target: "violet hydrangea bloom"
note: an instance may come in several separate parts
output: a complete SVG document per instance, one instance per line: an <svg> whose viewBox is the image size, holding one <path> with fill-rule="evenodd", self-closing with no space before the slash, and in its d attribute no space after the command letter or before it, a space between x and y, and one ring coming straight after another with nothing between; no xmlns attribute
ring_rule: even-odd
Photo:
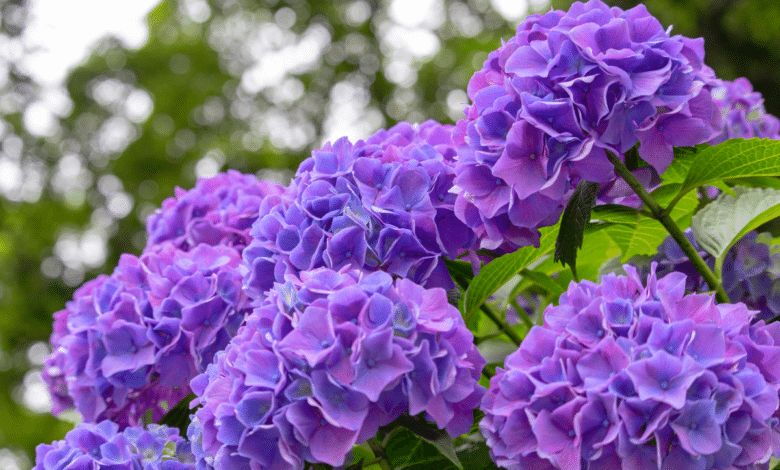
<svg viewBox="0 0 780 470"><path fill-rule="evenodd" d="M724 259L722 276L724 289L732 302L744 302L750 309L758 311L757 318L769 321L780 315L780 247L773 240L772 234L751 231L738 241L729 251ZM707 284L681 249L671 237L667 237L658 249L658 254L650 259L659 264L657 272L661 275L675 271L687 274L686 290L693 292L701 292L710 290ZM683 232L712 270L716 261L714 257L699 247L690 229Z"/></svg>
<svg viewBox="0 0 780 470"><path fill-rule="evenodd" d="M284 188L277 184L260 180L252 175L245 175L233 170L198 180L194 188L187 190L176 188L176 195L164 201L161 209L147 217L148 246L155 246L168 240L184 251L201 243L212 245L224 244L233 246L240 252L250 242L249 229L259 215L268 211L267 206L275 204Z"/></svg>
<svg viewBox="0 0 780 470"><path fill-rule="evenodd" d="M764 107L764 101L761 93L753 91L752 84L745 78L738 78L732 82L724 81L712 90L712 97L722 116L722 131L708 142L712 145L717 144L731 138L749 138L756 137L763 138L780 139L780 120L776 117L767 113Z"/></svg>
<svg viewBox="0 0 780 470"><path fill-rule="evenodd" d="M473 246L475 234L454 215L455 194L450 192L455 177L454 162L455 151L451 139L452 127L428 121L417 126L401 123L388 130L381 130L365 140L353 144L344 138L313 152L310 158L302 162L281 203L256 221L250 233L254 238L242 255L250 271L244 285L251 296L260 297L276 282L284 282L286 275L325 266L337 270L347 265L372 271L381 269L394 275L411 279L427 287L453 287L441 256L454 258Z"/></svg>
<svg viewBox="0 0 780 470"><path fill-rule="evenodd" d="M159 425L149 425L146 429L135 427L127 428L120 433L118 425L109 421L103 421L97 424L81 423L66 434L64 440L56 441L51 444L41 444L36 447L36 458L34 470L89 470L100 469L123 470L195 470L195 460L188 441L180 437L177 429Z"/></svg>
<svg viewBox="0 0 780 470"><path fill-rule="evenodd" d="M544 325L533 327L518 350L506 358L504 370L498 369L481 404L485 415L479 426L498 466L516 469L558 469L575 470L592 468L653 469L764 469L771 455L780 456L779 398L780 380L780 323L752 322L754 313L743 304L716 304L712 295L699 294L685 295L685 275L676 272L658 279L653 264L645 287L633 267L625 265L628 276L605 275L601 284L586 281L570 284L559 305L546 308Z"/></svg>
<svg viewBox="0 0 780 470"><path fill-rule="evenodd" d="M51 337L53 352L45 361L43 377L53 395L53 413L75 406L87 423L110 419L123 427L141 424L147 411L151 411L153 420L157 421L190 391L189 380L206 368L217 351L224 349L251 308L249 299L242 291L241 259L237 249L224 245L212 246L201 244L185 252L168 243L149 250L139 258L128 254L122 256L112 276L102 276L84 285L62 311L55 313L54 331Z"/></svg>
<svg viewBox="0 0 780 470"><path fill-rule="evenodd" d="M670 35L642 4L627 11L593 0L586 3L575 2L567 12L559 11L530 15L517 27L517 34L487 57L483 69L475 73L467 88L472 104L465 110L466 118L458 122L454 136L460 162L455 183L461 190L456 203L457 216L478 232L482 248L502 251L538 243L538 227L554 224L579 180L605 184L604 192L613 191L615 175L604 151L611 151L620 158L639 142L638 154L651 165L635 172L639 180L648 185L671 164L674 146L689 146L709 141L720 129L720 119L709 92L717 82L713 71L703 63L703 40ZM607 195L610 202L621 194Z"/></svg>
<svg viewBox="0 0 780 470"><path fill-rule="evenodd" d="M473 343L473 337L456 309L447 302L446 292L440 288L426 289L405 278L394 281L390 275L381 271L370 273L345 267L341 272L319 267L277 284L247 319L239 332L206 372L190 382L201 406L188 432L200 469L303 469L303 461L341 465L354 445L372 438L379 428L407 412L413 415L421 413L453 436L468 432L473 419L472 410L478 405L485 389L477 383L485 362Z"/></svg>

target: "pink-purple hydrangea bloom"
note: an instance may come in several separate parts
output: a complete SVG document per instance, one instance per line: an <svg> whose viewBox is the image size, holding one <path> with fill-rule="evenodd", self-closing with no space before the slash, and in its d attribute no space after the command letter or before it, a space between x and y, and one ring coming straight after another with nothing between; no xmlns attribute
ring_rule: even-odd
<svg viewBox="0 0 780 470"><path fill-rule="evenodd" d="M41 444L36 447L36 460L34 470L195 470L195 458L191 451L189 442L180 437L177 429L158 425L150 425L146 428L130 427L119 433L118 425L109 421L103 421L97 424L81 423L66 434L64 440L56 441L51 444Z"/></svg>
<svg viewBox="0 0 780 470"><path fill-rule="evenodd" d="M723 81L716 87L712 91L713 100L720 111L722 118L722 131L708 142L714 145L732 138L749 138L756 137L763 138L780 139L780 120L776 117L767 113L764 107L764 101L761 93L753 91L752 84L745 78L738 78L732 82Z"/></svg>
<svg viewBox="0 0 780 470"><path fill-rule="evenodd" d="M731 301L745 303L750 309L758 311L757 318L769 321L780 315L780 248L773 244L771 234L751 231L738 241L729 251L724 259L722 275L723 286ZM703 278L677 244L670 236L658 247L658 253L651 260L658 263L657 274L662 275L675 271L687 274L686 290L693 292L701 292L710 290ZM714 268L715 260L712 255L701 249L689 228L685 234L710 268Z"/></svg>
<svg viewBox="0 0 780 470"><path fill-rule="evenodd" d="M187 190L176 188L176 195L165 200L160 209L147 218L148 246L152 247L167 241L186 251L190 248L202 243L210 245L229 245L241 252L250 241L249 230L259 215L268 212L268 207L276 204L284 188L277 184L260 180L252 175L245 175L233 170L198 180L194 188Z"/></svg>
<svg viewBox="0 0 780 470"><path fill-rule="evenodd" d="M250 232L254 238L242 256L250 270L244 284L251 296L260 297L276 282L284 282L285 275L325 266L334 269L350 266L371 271L382 270L394 275L409 278L422 285L450 288L453 286L441 256L454 258L471 247L475 240L474 232L458 220L453 211L455 195L450 192L455 177L454 162L455 151L452 145L452 127L429 121L415 126L403 122L388 130L379 131L367 139L353 144L344 138L313 152L312 157L302 162L281 203L258 219Z"/></svg>
<svg viewBox="0 0 780 470"><path fill-rule="evenodd" d="M628 276L606 275L600 285L589 281L571 284L556 307L547 307L544 325L532 328L517 352L507 356L504 369L498 369L481 404L485 415L480 426L496 463L506 468L539 470L595 468L632 469L753 469L780 453L778 394L780 387L780 323L752 322L754 314L743 304L715 304L711 294L685 294L685 276L677 272L658 279L653 265L645 287L633 267L625 266Z"/></svg>
<svg viewBox="0 0 780 470"><path fill-rule="evenodd" d="M141 424L147 411L151 411L153 420L158 420L190 391L189 380L207 368L216 352L224 348L251 308L249 299L242 292L241 258L236 250L228 246L198 245L186 253L169 244L165 244L138 257L127 254L121 257L119 265L111 276L101 276L80 288L65 309L55 314L54 331L51 338L53 352L45 361L43 377L52 394L55 414L74 405L87 423L110 419L124 427Z"/></svg>
<svg viewBox="0 0 780 470"><path fill-rule="evenodd" d="M468 432L473 420L472 413L485 391L477 382L485 362L473 343L473 338L456 308L449 304L443 288L426 289L405 278L394 281L386 272L367 272L346 268L338 272L321 267L275 285L222 354L218 354L213 365L191 383L201 405L188 432L201 468L298 469L305 461L341 465L354 445L374 437L379 427L388 424L406 412L414 415L422 413L453 437Z"/></svg>
<svg viewBox="0 0 780 470"><path fill-rule="evenodd" d="M672 146L688 146L706 142L720 131L720 117L711 99L710 89L718 83L712 70L703 63L703 40L670 35L642 4L627 11L594 0L574 3L568 12L559 11L530 15L517 27L517 34L497 50L490 53L482 68L470 80L467 93L473 104L466 109L466 118L458 122L454 137L459 160L455 184L461 189L455 208L459 217L478 232L483 249L507 250L538 243L538 227L554 224L579 180L605 184L604 192L612 191L615 175L604 151L611 151L620 158L639 142L638 154L651 165L635 173L647 185L673 161ZM604 195L609 200L622 194Z"/></svg>
<svg viewBox="0 0 780 470"><path fill-rule="evenodd" d="M216 352L224 348L250 310L249 300L242 290L241 252L250 240L249 229L260 214L277 204L283 187L234 171L199 180L191 191L177 189L177 197L166 199L161 210L147 218L149 237L143 256L123 255L112 276L101 275L78 289L65 309L56 313L51 341L53 352L46 360L42 375L51 393L54 414L75 406L87 423L110 419L124 426L139 424L148 410L155 421L189 393L189 380L207 367Z"/></svg>

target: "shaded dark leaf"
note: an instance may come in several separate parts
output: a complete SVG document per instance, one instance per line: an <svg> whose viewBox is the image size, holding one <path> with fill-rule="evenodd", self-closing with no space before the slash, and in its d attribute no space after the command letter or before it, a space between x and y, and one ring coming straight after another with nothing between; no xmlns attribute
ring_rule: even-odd
<svg viewBox="0 0 780 470"><path fill-rule="evenodd" d="M591 210L595 206L600 184L581 180L575 189L563 213L557 238L555 248L554 261L560 261L564 265L569 265L576 280L577 277L576 266L577 250L582 247L585 228L591 217Z"/></svg>

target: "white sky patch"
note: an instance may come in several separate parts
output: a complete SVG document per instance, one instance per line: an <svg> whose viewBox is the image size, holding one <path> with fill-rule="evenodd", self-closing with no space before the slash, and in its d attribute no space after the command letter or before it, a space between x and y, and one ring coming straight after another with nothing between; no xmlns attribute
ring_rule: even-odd
<svg viewBox="0 0 780 470"><path fill-rule="evenodd" d="M508 20L514 21L518 21L524 17L528 12L529 5L527 0L491 0L492 6L503 16ZM547 3L547 0L538 1L538 0L532 2L533 6L537 8Z"/></svg>
<svg viewBox="0 0 780 470"><path fill-rule="evenodd" d="M25 64L29 73L43 84L57 85L62 83L69 69L86 59L92 46L100 39L108 35L117 36L127 48L139 48L147 41L149 32L146 22L146 15L161 0L108 1L102 0L32 0L30 14L30 22L25 31L24 43L34 51L26 57Z"/></svg>
<svg viewBox="0 0 780 470"><path fill-rule="evenodd" d="M390 16L396 23L410 28L421 27L428 29L433 29L441 25L444 20L444 3L440 0L392 0L389 11Z"/></svg>

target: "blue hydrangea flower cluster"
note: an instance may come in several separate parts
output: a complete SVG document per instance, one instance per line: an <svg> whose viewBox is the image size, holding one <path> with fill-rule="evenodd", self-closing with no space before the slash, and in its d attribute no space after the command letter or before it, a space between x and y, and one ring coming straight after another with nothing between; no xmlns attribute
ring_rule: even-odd
<svg viewBox="0 0 780 470"><path fill-rule="evenodd" d="M636 173L640 180L648 183L672 162L674 146L689 146L709 141L720 129L720 117L711 99L711 88L718 83L712 70L703 63L703 40L670 35L642 4L627 11L594 0L574 3L568 12L559 11L530 15L517 27L517 35L489 55L482 70L475 73L467 88L472 104L465 110L466 118L458 122L454 137L459 157L456 184L461 190L456 205L456 214L479 234L482 249L512 249L538 243L538 227L555 224L567 200L580 180L609 184L616 178L605 149L621 157L639 142L639 155L652 166Z"/></svg>
<svg viewBox="0 0 780 470"><path fill-rule="evenodd" d="M763 138L780 139L780 120L776 117L767 113L764 107L764 101L761 93L753 91L752 84L745 78L739 78L732 82L723 81L716 87L712 91L713 100L720 111L722 118L722 131L708 142L714 145L731 138L749 138L756 137Z"/></svg>
<svg viewBox="0 0 780 470"><path fill-rule="evenodd" d="M394 281L390 275L380 271L367 274L363 271L345 268L338 272L321 267L276 284L214 364L191 382L201 407L188 432L200 468L298 469L303 467L303 461L342 465L353 446L374 436L379 428L407 412L413 415L421 413L453 436L468 432L473 420L472 413L485 391L477 382L485 362L474 345L472 333L467 329L457 309L448 304L445 290L438 288L426 289L405 278Z"/></svg>
<svg viewBox="0 0 780 470"><path fill-rule="evenodd" d="M769 321L780 315L780 247L775 243L769 233L760 234L752 230L736 243L729 251L724 259L722 277L723 286L731 301L745 303L750 309L758 311L757 318ZM690 292L701 292L710 290L707 284L681 249L670 236L658 247L658 254L650 259L658 264L658 274L662 275L676 271L687 275L686 289ZM713 256L700 248L689 228L683 232L712 270L715 262Z"/></svg>
<svg viewBox="0 0 780 470"><path fill-rule="evenodd" d="M238 251L228 246L212 246L201 244L186 253L170 244L164 244L138 258L128 254L122 256L112 276L101 276L83 286L64 310L57 312L51 341L53 352L45 361L43 377L52 393L55 413L75 406L87 423L109 419L125 427L141 423L147 410L151 410L153 420L158 420L190 391L188 381L210 365L215 353L225 347L251 309L249 299L242 292L241 258Z"/></svg>
<svg viewBox="0 0 780 470"><path fill-rule="evenodd" d="M780 378L780 323L751 322L754 314L743 304L715 304L712 296L704 294L685 295L685 275L676 272L658 279L653 265L645 287L633 267L626 265L627 276L606 275L600 285L589 281L571 283L559 306L546 308L544 326L532 328L517 352L507 357L504 370L498 369L481 404L485 415L479 426L486 438L494 461L507 468L577 470L581 468L752 469L780 452L779 400Z"/></svg>
<svg viewBox="0 0 780 470"><path fill-rule="evenodd" d="M127 428L120 433L118 425L109 421L103 421L96 424L81 423L68 433L63 440L54 442L50 445L42 443L36 447L36 464L33 470L93 470L97 469L116 470L195 470L194 459L189 442L179 436L177 429L156 425L149 425L146 429L135 427Z"/></svg>
<svg viewBox="0 0 780 470"><path fill-rule="evenodd" d="M475 234L454 215L455 194L450 192L455 177L454 162L455 153L451 139L452 127L428 121L417 126L401 123L354 144L343 138L316 151L302 163L282 202L257 220L250 233L253 239L242 256L251 270L244 284L251 296L260 298L276 282L284 282L286 275L325 266L337 270L346 265L371 271L383 270L397 276L409 278L427 287L454 287L441 257L455 258L474 244Z"/></svg>
<svg viewBox="0 0 780 470"><path fill-rule="evenodd" d="M277 203L284 190L282 186L270 182L259 180L254 175L245 175L233 170L207 178L200 179L191 190L176 189L176 195L165 200L160 209L147 218L148 247L153 247L167 241L186 251L192 247L202 243L210 245L231 245L240 252L250 242L249 230L259 214L268 213L268 207Z"/></svg>

